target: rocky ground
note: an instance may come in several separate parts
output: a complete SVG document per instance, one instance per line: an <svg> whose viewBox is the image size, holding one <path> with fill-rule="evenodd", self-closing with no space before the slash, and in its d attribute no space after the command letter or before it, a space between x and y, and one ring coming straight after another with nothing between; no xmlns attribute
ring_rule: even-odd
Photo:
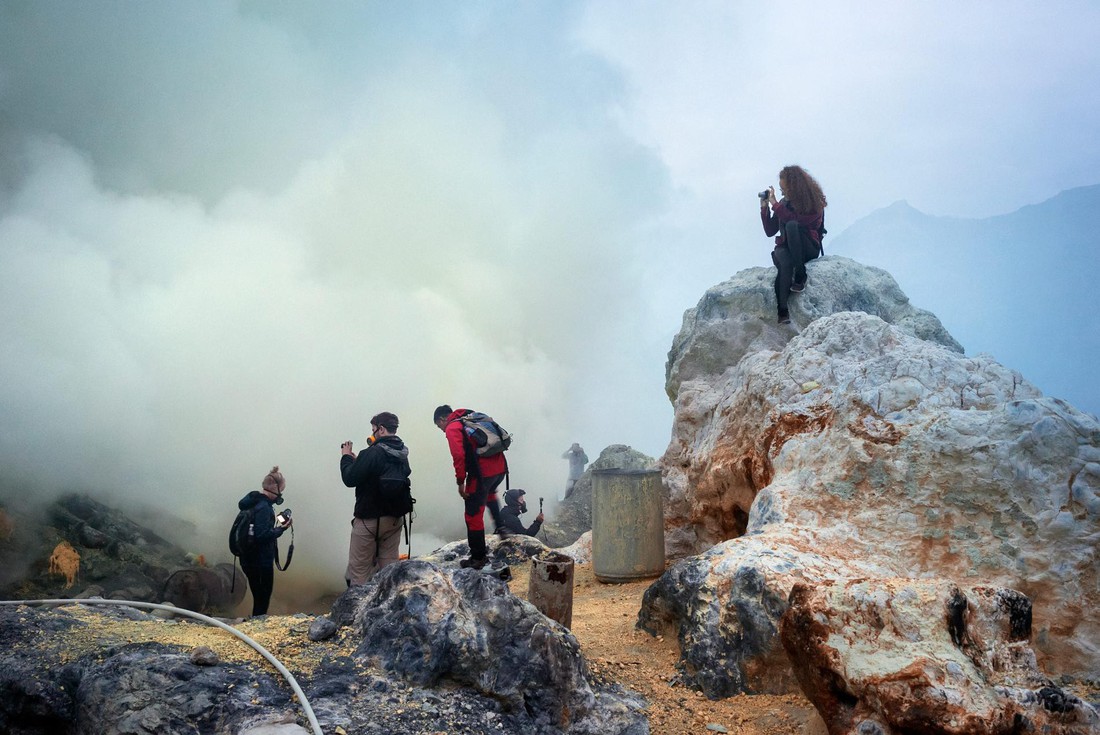
<svg viewBox="0 0 1100 735"><path fill-rule="evenodd" d="M634 628L642 596L653 580L613 585L596 582L589 564L575 566L572 630L580 644L595 683L622 685L646 698L650 732L659 735L724 732L746 735L824 735L824 728L809 702L800 696L738 696L715 702L681 685L676 667L678 653L676 640L656 638ZM34 640L6 640L9 655L24 645L38 646L39 653L62 667L69 662L105 659L126 651L140 652L148 641L180 646L187 652L210 648L213 656L230 665L225 676L243 673L233 665L272 669L258 654L223 630L195 623L166 624L129 608L71 606L66 608L81 624L57 622L60 628L33 636ZM287 615L275 615L235 622L236 627L260 643L292 671L305 673L330 668L334 660L348 660L358 641L348 628L329 641L311 642L306 634L316 614L326 609ZM415 732L445 735L449 732L477 732L484 718L477 713L490 702L473 703L476 711L464 712L447 698L445 691L429 690L422 695L376 670L351 673L354 679L382 692L369 707L374 715L390 710ZM286 685L273 673L262 680L267 690L256 689L252 705L267 701L277 712ZM527 598L530 564L513 564L510 588L518 597ZM376 732L370 726L354 719L334 732ZM284 713L290 723L300 714L291 706ZM504 718L496 727L511 731Z"/></svg>
<svg viewBox="0 0 1100 735"><path fill-rule="evenodd" d="M642 596L653 580L621 584L602 584L595 579L590 565L575 565L572 631L577 638L593 671L643 695L649 703L648 713L651 731L655 735L686 735L690 733L727 732L742 735L814 735L825 732L813 707L802 696L740 696L714 701L680 684L677 670L678 648L676 641L652 636L634 628ZM509 585L514 594L526 599L529 581L529 566L512 565L513 579Z"/></svg>

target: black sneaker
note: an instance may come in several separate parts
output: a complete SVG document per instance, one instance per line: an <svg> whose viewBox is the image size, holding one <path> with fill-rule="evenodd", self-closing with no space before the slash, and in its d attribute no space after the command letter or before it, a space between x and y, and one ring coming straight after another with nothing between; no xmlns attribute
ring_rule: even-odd
<svg viewBox="0 0 1100 735"><path fill-rule="evenodd" d="M480 570L487 564L487 558L476 559L469 557L461 560L459 564L461 568L471 568L476 570Z"/></svg>
<svg viewBox="0 0 1100 735"><path fill-rule="evenodd" d="M779 312L778 317L778 323L781 325L790 324L791 320L788 313L784 311L785 312Z"/></svg>
<svg viewBox="0 0 1100 735"><path fill-rule="evenodd" d="M793 282L789 290L793 293L800 293L804 291L806 283Z"/></svg>

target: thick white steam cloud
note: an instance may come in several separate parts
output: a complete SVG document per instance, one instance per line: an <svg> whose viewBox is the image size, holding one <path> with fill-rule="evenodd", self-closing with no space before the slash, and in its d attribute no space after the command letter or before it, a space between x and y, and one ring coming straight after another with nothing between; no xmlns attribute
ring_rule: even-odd
<svg viewBox="0 0 1100 735"><path fill-rule="evenodd" d="M416 10L360 8L296 19L294 7L181 4L147 6L34 4L0 11L0 94L5 110L0 225L1 465L8 493L89 491L123 505L165 507L199 528L194 550L218 557L238 499L278 463L288 479L287 504L295 509L298 567L342 578L353 495L338 478L339 444L350 438L361 448L374 412L394 411L411 451L420 530L440 539L462 538L461 513L442 436L430 421L440 402L488 411L517 436L510 457L513 483L552 500L565 482L564 449L579 440L593 457L606 443L639 443L657 452L668 435L667 401L661 393L661 346L635 344L647 311L630 263L642 254L638 229L667 197L667 179L656 159L618 130L606 109L619 84L606 65L586 56L550 24L529 49L516 46L477 10L433 5L422 12L449 13L460 32L441 38ZM538 25L539 14L512 8L505 24ZM646 382L630 364L643 354L651 364Z"/></svg>

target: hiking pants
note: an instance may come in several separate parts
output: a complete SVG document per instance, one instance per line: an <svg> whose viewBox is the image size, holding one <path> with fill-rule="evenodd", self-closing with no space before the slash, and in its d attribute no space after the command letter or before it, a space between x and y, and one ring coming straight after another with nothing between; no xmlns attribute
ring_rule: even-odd
<svg viewBox="0 0 1100 735"><path fill-rule="evenodd" d="M484 511L487 504L495 522L500 528L499 506L496 495L496 490L504 479L505 474L499 474L476 481L474 493L465 499L464 518L467 529L468 541L472 558L479 559L484 559L487 553L485 539Z"/></svg>
<svg viewBox="0 0 1100 735"><path fill-rule="evenodd" d="M465 499L464 518L468 530L479 530L484 531L484 509L488 507L495 524L499 527L501 523L499 505L496 492L498 487L505 478L505 474L500 474L487 477L482 480L474 480L474 492ZM471 480L467 480L468 488Z"/></svg>
<svg viewBox="0 0 1100 735"><path fill-rule="evenodd" d="M383 517L370 519L352 518L348 560L345 577L349 586L365 584L379 569L398 560L403 522L403 517Z"/></svg>
<svg viewBox="0 0 1100 735"><path fill-rule="evenodd" d="M253 598L253 608L252 613L253 617L267 614L273 589L274 571L274 563L270 560L260 560L252 559L241 556L241 567L248 581Z"/></svg>
<svg viewBox="0 0 1100 735"><path fill-rule="evenodd" d="M807 278L805 263L819 256L818 245L810 238L806 229L793 219L785 223L785 245L777 246L772 252L772 258L777 270L774 286L779 315L788 314L788 298L792 282L805 283Z"/></svg>

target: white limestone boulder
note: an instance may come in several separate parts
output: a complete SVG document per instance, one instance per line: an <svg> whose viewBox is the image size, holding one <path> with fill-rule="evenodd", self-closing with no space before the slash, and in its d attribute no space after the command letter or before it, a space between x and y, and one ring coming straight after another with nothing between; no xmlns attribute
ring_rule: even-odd
<svg viewBox="0 0 1100 735"><path fill-rule="evenodd" d="M907 733L1045 733L1053 735L1100 732L1100 718L1092 706L1041 675L1029 644L1033 608L1025 596L1009 588L960 587L947 580L872 579L816 586L796 584L780 626L781 638L803 689L821 715L830 733L858 735L903 735Z"/></svg>
<svg viewBox="0 0 1100 735"><path fill-rule="evenodd" d="M1095 677L1100 670L1100 589L1096 557L1100 528L1100 425L1095 418L1041 392L987 354L968 358L932 315L912 308L886 272L832 256L809 264L809 288L792 299L793 327L776 326L769 269L752 269L711 290L686 317L669 358L667 388L676 408L672 440L664 457L666 553L679 561L647 593L638 624L654 632L676 630L683 645L684 678L714 698L742 691L789 691L797 687L774 633L793 585L863 577L940 577L962 584L1018 589L1035 603L1034 644L1039 664L1050 673ZM863 309L830 314L832 308Z"/></svg>

